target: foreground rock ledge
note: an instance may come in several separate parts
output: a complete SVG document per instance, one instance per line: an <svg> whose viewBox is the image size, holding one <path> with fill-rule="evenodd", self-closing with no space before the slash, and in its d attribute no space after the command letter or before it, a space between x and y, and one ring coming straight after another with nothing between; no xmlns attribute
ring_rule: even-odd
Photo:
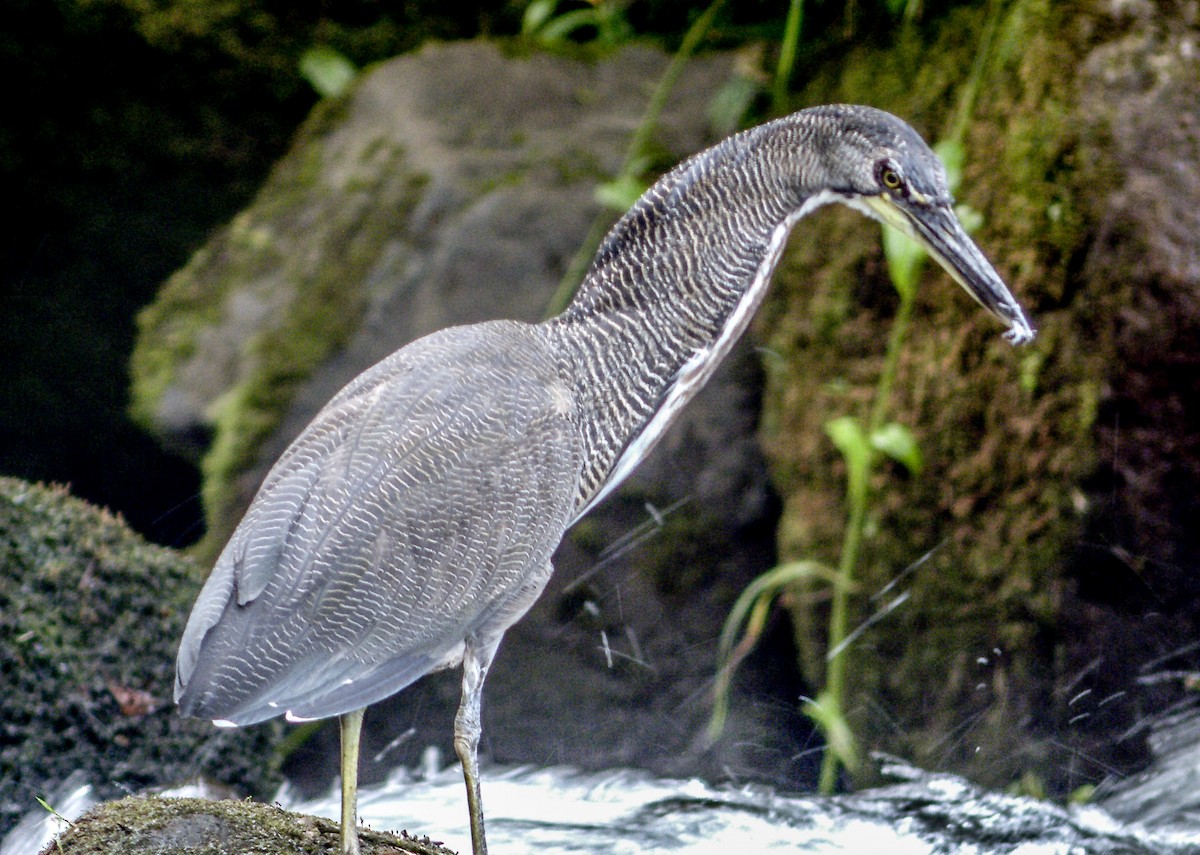
<svg viewBox="0 0 1200 855"><path fill-rule="evenodd" d="M338 852L340 825L327 819L288 812L276 806L247 801L182 798L132 797L99 805L85 814L57 839L42 850L43 855L99 855L120 852L124 855L174 855L226 855L230 853L295 853L301 855ZM432 841L360 828L360 842L363 855L390 855L397 852L418 855L451 855L451 851Z"/></svg>

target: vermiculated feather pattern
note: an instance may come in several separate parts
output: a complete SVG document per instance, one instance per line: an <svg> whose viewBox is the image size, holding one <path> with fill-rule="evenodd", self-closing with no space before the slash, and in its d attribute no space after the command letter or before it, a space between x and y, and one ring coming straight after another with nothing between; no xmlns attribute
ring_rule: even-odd
<svg viewBox="0 0 1200 855"><path fill-rule="evenodd" d="M337 716L391 695L427 672L464 661L483 675L502 635L532 604L550 576L550 557L569 525L627 477L711 374L750 322L795 221L822 205L839 200L878 216L868 203L884 194L877 177L881 163L901 173L914 199L933 200L928 211L894 197L947 253L984 267L985 293L971 292L1024 338L1033 335L1018 306L950 214L943 170L931 151L905 123L871 108L836 106L807 110L737 135L682 163L651 187L610 232L571 305L558 317L537 325L500 321L447 329L411 343L359 376L329 402L277 462L226 548L194 607L179 651L176 696L184 713L245 724L286 712L298 718Z"/></svg>

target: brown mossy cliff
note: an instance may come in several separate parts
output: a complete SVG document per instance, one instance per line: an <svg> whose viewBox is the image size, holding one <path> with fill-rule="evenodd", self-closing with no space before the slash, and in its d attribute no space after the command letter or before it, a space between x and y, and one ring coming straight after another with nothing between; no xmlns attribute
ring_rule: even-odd
<svg viewBox="0 0 1200 855"><path fill-rule="evenodd" d="M915 432L927 466L916 478L893 466L875 476L865 552L856 579L853 626L877 617L850 648L850 721L866 745L960 771L988 784L1007 784L1027 772L1065 785L1063 747L1042 736L1067 720L1069 664L1060 632L1071 566L1092 505L1085 487L1098 469L1097 416L1116 361L1113 319L1130 299L1131 279L1081 275L1107 198L1120 179L1104 141L1105 127L1080 104L1083 59L1118 26L1093 4L1023 0L958 9L923 30L900 29L889 45L859 47L804 88L802 103L841 101L876 104L906 117L932 141L949 133L981 47L990 6L1000 10L963 141L968 155L959 199L984 215L975 237L1030 313L1038 339L1016 350L1000 339L1000 328L930 263L927 268L890 405L891 417ZM767 380L761 433L784 504L779 541L781 559L815 558L836 564L845 519L844 470L822 425L840 414L867 416L895 308L876 227L847 212L832 211L801 225L759 321ZM810 680L821 683L825 650L824 597L799 595L791 600L802 664ZM901 594L909 597L884 616L885 606Z"/></svg>

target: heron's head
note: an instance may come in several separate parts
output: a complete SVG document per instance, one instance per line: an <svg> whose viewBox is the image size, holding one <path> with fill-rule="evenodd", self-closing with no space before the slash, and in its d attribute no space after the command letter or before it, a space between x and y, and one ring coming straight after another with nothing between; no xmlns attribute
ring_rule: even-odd
<svg viewBox="0 0 1200 855"><path fill-rule="evenodd" d="M833 130L822 147L826 165L833 173L832 189L841 201L877 220L892 225L920 244L976 301L1008 327L1005 337L1014 344L1029 341L1035 336L1021 308L990 263L967 234L955 214L944 167L936 155L909 125L888 113L873 108L836 106L816 109L827 114L817 118Z"/></svg>

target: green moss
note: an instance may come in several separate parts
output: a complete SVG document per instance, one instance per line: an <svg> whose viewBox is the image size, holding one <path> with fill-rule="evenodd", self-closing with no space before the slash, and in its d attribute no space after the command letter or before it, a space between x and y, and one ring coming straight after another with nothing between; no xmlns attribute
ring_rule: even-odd
<svg viewBox="0 0 1200 855"><path fill-rule="evenodd" d="M210 510L209 537L223 542L236 520L223 516L234 511L235 479L256 461L262 442L275 430L300 385L329 354L346 343L366 308L368 272L377 261L379 250L395 232L395 223L385 217L369 216L352 206L333 215L346 217L327 231L328 237L315 268L308 269L280 322L248 344L254 369L218 403L213 414L215 429L214 443L202 464L205 488L205 506ZM400 150L373 151L372 158L383 156L397 166L375 166L372 171L382 181L404 172ZM426 180L420 176L409 176L401 209L413 206ZM261 210L261 217L275 219L275 208L291 204L287 199L275 199ZM359 193L370 200L378 197L374 187L358 187Z"/></svg>
<svg viewBox="0 0 1200 855"><path fill-rule="evenodd" d="M856 623L884 605L868 598L899 577L911 598L858 639L851 668L853 722L868 744L1001 784L1032 768L1051 781L1057 772L1030 731L1053 712L1053 630L1058 614L1063 558L1081 529L1072 495L1096 465L1090 432L1108 352L1104 340L1079 334L1077 316L1055 309L1080 289L1074 262L1085 249L1093 204L1112 172L1103 161L1080 157L1082 123L1065 68L1078 63L1087 46L1073 34L1078 5L1027 0L1006 6L964 141L968 156L960 199L986 216L977 238L1029 311L1040 337L1018 352L999 339L999 328L929 264L891 403L895 419L914 430L929 466L919 479L895 469L877 476ZM842 414L866 414L896 301L886 278L876 227L847 212L830 212L801 224L760 319L768 351L763 438L785 507L779 530L781 559L835 559L844 524L844 470L821 427L826 420ZM987 8L958 8L925 30L903 29L889 48L862 47L821 73L804 92L804 103L839 101L879 104L905 117L932 140L951 128L962 85L973 63ZM797 597L796 634L809 678L820 683L825 627L820 605ZM905 570L935 549L919 569Z"/></svg>
<svg viewBox="0 0 1200 855"><path fill-rule="evenodd" d="M196 351L198 338L227 322L226 316L246 309L230 305L233 294L265 316L253 338L226 345L241 352L230 356L227 365L207 365L206 370L233 374L216 378L211 387L227 389L204 413L215 435L201 463L209 532L197 554L212 555L236 522L237 477L256 462L262 443L276 429L298 387L329 354L346 343L366 308L368 274L381 248L395 235L397 223L367 207L386 197L403 210L414 205L427 179L406 169L403 150L381 139L361 153L366 165L333 195L321 186L327 154L323 142L344 117L346 99L330 99L316 109L305 124L290 155L280 162L254 201L164 285L158 299L139 316L139 338L132 360L133 393L132 412L141 425L152 427L174 381ZM384 193L379 184L401 182ZM325 196L336 195L337 203L327 203Z"/></svg>
<svg viewBox="0 0 1200 855"><path fill-rule="evenodd" d="M131 387L130 415L144 429L154 431L159 404L174 380L178 367L194 354L196 332L219 320L223 294L213 295L199 288L204 272L212 267L217 250L215 244L203 248L194 254L186 267L171 277L157 299L141 311L137 318L138 335L130 363Z"/></svg>
<svg viewBox="0 0 1200 855"><path fill-rule="evenodd" d="M172 799L149 797L124 799L99 806L83 816L43 852L47 855L106 855L118 851L131 855L146 853L164 855L226 855L230 852L269 855L326 855L338 851L339 824L322 818L294 814L273 806L233 800ZM363 855L403 852L415 855L450 855L450 851L426 838L419 839L360 828L359 839Z"/></svg>
<svg viewBox="0 0 1200 855"><path fill-rule="evenodd" d="M202 774L263 797L278 784L278 777L260 758L269 756L277 725L219 731L209 723L179 718L172 701L175 649L197 589L198 571L190 559L174 551L147 544L116 517L71 497L66 491L0 477L0 684L0 720L5 724L0 745L0 837L24 810L36 809L35 795L46 796L72 774L81 772L104 799L149 786L172 784Z"/></svg>

